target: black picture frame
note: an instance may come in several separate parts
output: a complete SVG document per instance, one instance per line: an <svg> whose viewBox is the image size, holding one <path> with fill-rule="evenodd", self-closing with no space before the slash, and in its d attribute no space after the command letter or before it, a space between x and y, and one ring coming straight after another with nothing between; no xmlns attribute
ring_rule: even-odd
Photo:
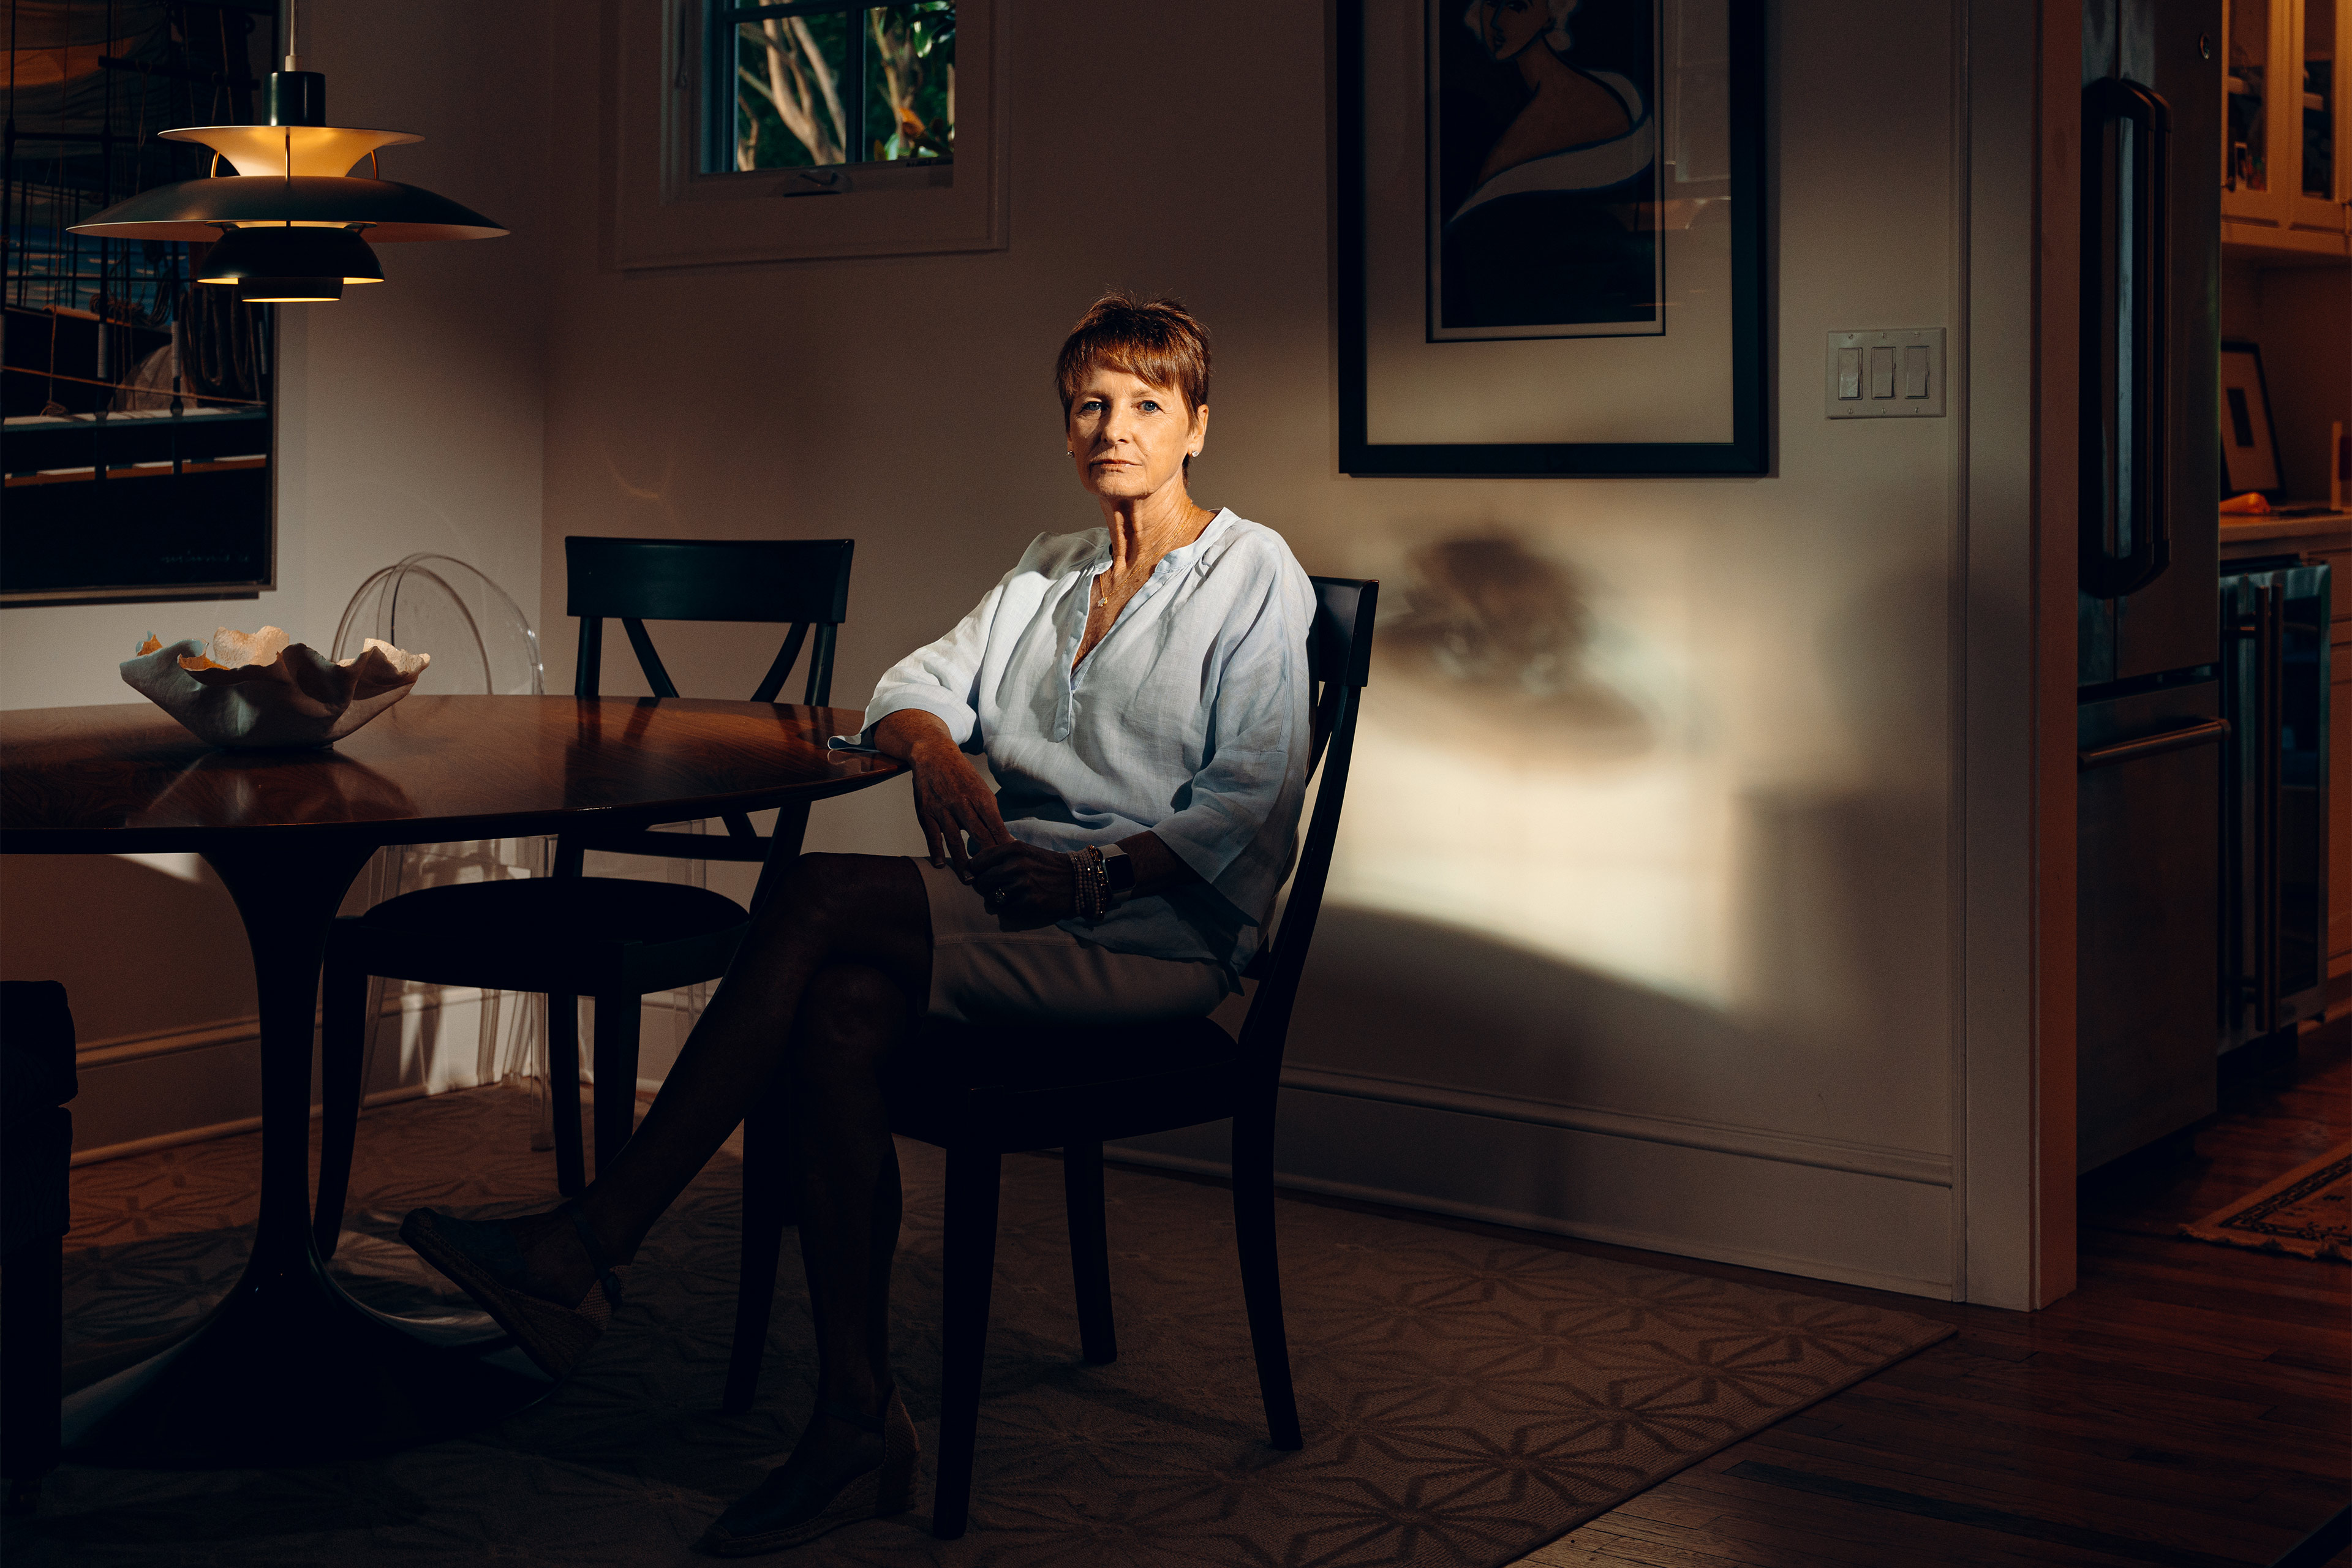
<svg viewBox="0 0 2352 1568"><path fill-rule="evenodd" d="M248 319L257 353L260 395L238 414L222 417L194 392L166 418L98 417L82 410L53 421L16 419L0 437L0 469L6 470L7 525L0 530L0 606L254 598L278 587L278 306L228 302L226 312ZM11 366L16 395L47 379ZM8 310L6 328L21 330L29 312ZM72 476L76 482L43 483L44 471ZM84 384L76 391L103 398L111 388ZM121 322L107 322L100 329L129 336Z"/></svg>
<svg viewBox="0 0 2352 1568"><path fill-rule="evenodd" d="M2259 345L2250 340L2222 340L2219 346L2221 357L2219 423L2223 498L2254 490L2273 503L2286 499L2284 467L2280 459L2273 416ZM2234 355L2251 362L2252 399L2231 399L2230 393L2250 390L2242 381L2234 384L2230 363ZM2232 448L2246 453L2233 463ZM2238 439L2242 420L2244 440Z"/></svg>
<svg viewBox="0 0 2352 1568"><path fill-rule="evenodd" d="M11 89L8 162L0 178L0 479L5 479L5 527L0 527L0 606L255 597L277 586L278 307L238 302L234 290L195 283L203 247L74 234L72 226L134 191L205 175L214 164L208 149L153 136L154 127L255 122L263 73L281 53L275 9L252 4L223 6L200 28L155 27L91 50L86 67L58 81Z"/></svg>
<svg viewBox="0 0 2352 1568"><path fill-rule="evenodd" d="M1759 475L1770 472L1769 384L1766 333L1766 17L1763 0L1728 0L1728 155L1730 182L1731 328L1721 371L1731 400L1731 438L1718 442L1374 442L1370 437L1367 122L1366 0L1338 0L1336 10L1337 114L1336 294L1339 314L1339 468L1356 477ZM1568 336L1543 351L1557 353L1564 374L1571 372L1581 339ZM1433 179L1424 145L1423 179ZM1460 0L1422 0L1457 8Z"/></svg>

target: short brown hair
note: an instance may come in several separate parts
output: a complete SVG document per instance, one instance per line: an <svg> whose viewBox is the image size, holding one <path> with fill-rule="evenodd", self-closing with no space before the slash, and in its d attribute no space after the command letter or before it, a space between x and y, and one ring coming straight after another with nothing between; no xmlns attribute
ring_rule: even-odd
<svg viewBox="0 0 2352 1568"><path fill-rule="evenodd" d="M1055 374L1066 421L1081 377L1097 366L1131 374L1153 386L1172 389L1185 398L1190 415L1208 403L1211 372L1211 351L1206 329L1177 300L1164 297L1147 300L1113 291L1097 300L1079 319L1061 348Z"/></svg>

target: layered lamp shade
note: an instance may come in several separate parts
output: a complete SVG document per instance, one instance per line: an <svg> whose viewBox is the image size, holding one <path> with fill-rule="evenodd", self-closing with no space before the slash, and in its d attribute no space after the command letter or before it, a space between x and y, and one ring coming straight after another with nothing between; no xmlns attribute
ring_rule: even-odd
<svg viewBox="0 0 2352 1568"><path fill-rule="evenodd" d="M364 159L373 171L379 149L422 141L414 133L326 125L322 74L290 69L271 73L265 89L266 123L183 128L160 132L161 138L206 145L236 174L174 183L141 193L71 226L72 232L115 239L195 242L211 246L195 266L198 282L235 287L245 302L305 302L339 300L345 285L383 281L373 243L499 237L509 231L461 205L418 187L349 173Z"/></svg>

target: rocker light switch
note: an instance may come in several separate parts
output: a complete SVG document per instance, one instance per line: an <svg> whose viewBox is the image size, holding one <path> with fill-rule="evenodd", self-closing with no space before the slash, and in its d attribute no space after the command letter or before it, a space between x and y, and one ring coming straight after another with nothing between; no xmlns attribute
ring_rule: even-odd
<svg viewBox="0 0 2352 1568"><path fill-rule="evenodd" d="M1829 418L1940 416L1944 414L1944 328L1834 331L1828 334L1825 413Z"/></svg>

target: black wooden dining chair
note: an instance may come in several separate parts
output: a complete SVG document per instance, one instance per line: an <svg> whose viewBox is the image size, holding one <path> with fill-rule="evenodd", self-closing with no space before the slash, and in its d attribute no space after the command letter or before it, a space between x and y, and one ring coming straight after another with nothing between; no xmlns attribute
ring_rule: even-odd
<svg viewBox="0 0 2352 1568"><path fill-rule="evenodd" d="M931 1019L890 1069L891 1131L947 1151L942 1384L933 1533L943 1540L961 1536L966 1528L995 1247L1002 1160L1006 1153L1060 1147L1083 1358L1097 1364L1116 1359L1103 1187L1104 1142L1231 1118L1234 1221L1246 1308L1272 1446L1293 1450L1303 1446L1289 1372L1275 1244L1272 1146L1286 1037L1329 869L1371 647L1377 582L1314 578L1318 615L1308 649L1316 681L1311 769L1320 763L1320 785L1276 935L1249 970L1258 983L1237 1040L1206 1016L1141 1026L1066 1029L989 1028ZM743 1216L738 1313L724 1405L733 1414L751 1407L762 1359L788 1205L782 1102L771 1097L745 1122Z"/></svg>
<svg viewBox="0 0 2352 1568"><path fill-rule="evenodd" d="M753 909L800 854L808 805L782 807L771 836L758 835L746 815L727 816L724 835L667 833L649 826L569 832L559 838L551 877L452 884L410 892L335 922L329 939L322 991L322 1137L315 1235L322 1258L335 1251L357 1131L368 976L546 994L558 1187L571 1196L585 1185L581 1132L577 998L593 998L596 1168L604 1170L633 1131L642 995L713 980L722 975L751 918L742 905L700 887L583 875L586 852L762 863ZM581 622L574 695L600 695L604 619L619 618L655 697L680 696L644 626L647 620L789 623L782 645L750 700L772 702L806 646L809 658L802 701L828 705L836 632L845 616L854 541L656 541L579 536L566 538L568 611Z"/></svg>

